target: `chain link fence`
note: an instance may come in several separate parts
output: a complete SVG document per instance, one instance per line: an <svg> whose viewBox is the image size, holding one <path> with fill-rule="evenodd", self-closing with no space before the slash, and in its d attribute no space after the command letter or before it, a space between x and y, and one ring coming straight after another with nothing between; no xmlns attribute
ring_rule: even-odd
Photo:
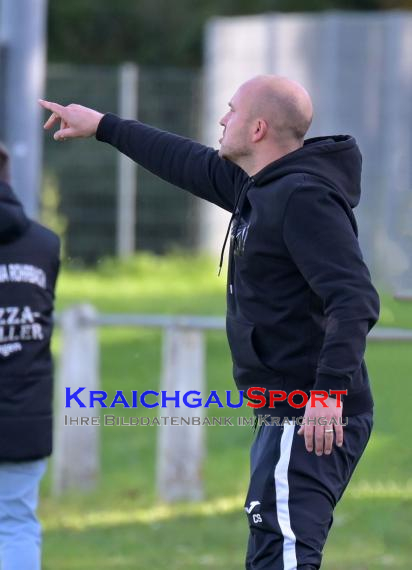
<svg viewBox="0 0 412 570"><path fill-rule="evenodd" d="M119 154L108 145L98 144L93 140L69 141L59 145L51 137L45 137L42 212L43 221L64 235L65 254L68 260L94 263L101 257L116 254L116 231ZM191 249L196 245L195 222L195 199L185 192L169 188L169 184L138 168L136 172L137 186L135 237L136 249L160 253L176 249ZM197 70L139 67L138 80L135 93L130 93L129 97L136 97L137 113L139 120L193 138L199 138L200 123L198 117L201 107L201 73ZM106 112L119 113L120 87L120 68L114 67L51 65L48 72L46 98L64 104L75 102Z"/></svg>

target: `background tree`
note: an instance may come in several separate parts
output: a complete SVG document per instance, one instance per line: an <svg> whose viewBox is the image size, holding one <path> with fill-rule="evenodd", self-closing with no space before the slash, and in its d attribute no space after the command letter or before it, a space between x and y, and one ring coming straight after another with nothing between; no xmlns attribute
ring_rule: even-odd
<svg viewBox="0 0 412 570"><path fill-rule="evenodd" d="M53 62L66 61L83 63L112 64L127 60L135 60L141 64L156 65L199 66L201 62L204 23L210 18L216 16L243 15L279 11L319 11L327 9L372 10L400 8L412 8L412 0L199 0L195 2L191 0L116 0L51 0L49 11L49 60Z"/></svg>

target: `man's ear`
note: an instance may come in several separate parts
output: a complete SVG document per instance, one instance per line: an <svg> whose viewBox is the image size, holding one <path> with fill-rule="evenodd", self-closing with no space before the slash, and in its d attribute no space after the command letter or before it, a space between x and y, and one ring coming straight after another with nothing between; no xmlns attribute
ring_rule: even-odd
<svg viewBox="0 0 412 570"><path fill-rule="evenodd" d="M0 182L10 183L10 169L9 154L5 146L0 142Z"/></svg>
<svg viewBox="0 0 412 570"><path fill-rule="evenodd" d="M254 128L252 138L253 142L259 142L266 134L268 130L268 126L265 120L261 119L256 119L254 126Z"/></svg>

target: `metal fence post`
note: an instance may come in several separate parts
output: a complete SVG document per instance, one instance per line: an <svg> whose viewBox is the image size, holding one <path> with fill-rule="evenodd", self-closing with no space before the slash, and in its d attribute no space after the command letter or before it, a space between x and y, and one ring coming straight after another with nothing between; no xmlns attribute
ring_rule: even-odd
<svg viewBox="0 0 412 570"><path fill-rule="evenodd" d="M98 415L98 411L88 408L88 402L84 402L87 407L81 409L72 399L72 408L65 409L66 395L66 388L70 388L71 395L80 387L85 387L86 391L99 389L99 351L96 325L92 322L96 320L96 311L91 305L79 305L69 308L61 314L62 340L62 348L57 387L57 407L55 417L55 447L53 467L53 491L57 496L66 490L91 490L96 484L99 472L99 426L89 425L81 425L81 418L88 418Z"/></svg>
<svg viewBox="0 0 412 570"><path fill-rule="evenodd" d="M117 217L117 254L121 257L126 257L133 254L135 250L136 199L136 164L124 154L119 153L118 174ZM122 118L129 119L136 119L138 110L138 67L134 64L130 63L126 63L120 66L119 75L119 114Z"/></svg>
<svg viewBox="0 0 412 570"><path fill-rule="evenodd" d="M186 425L178 426L160 425L158 435L157 462L157 492L159 497L166 502L171 502L181 500L200 500L203 496L202 465L205 453L204 428L200 425ZM176 390L180 390L180 394L190 390L195 390L203 393L205 381L204 335L202 331L168 326L165 330L163 349L163 367L161 383L161 389L167 391L168 395L174 395ZM174 404L169 402L167 411L163 411L161 415L190 418L197 417L202 421L204 412L202 407L196 408L175 408Z"/></svg>
<svg viewBox="0 0 412 570"><path fill-rule="evenodd" d="M4 122L2 127L4 140L10 152L12 185L30 217L37 218L41 178L42 147L43 135L41 127L42 112L37 102L39 97L43 97L46 62L46 30L47 0L2 0L0 4L0 40L7 48L7 58L6 65L1 74L4 84L0 84L2 102L4 106L2 110Z"/></svg>

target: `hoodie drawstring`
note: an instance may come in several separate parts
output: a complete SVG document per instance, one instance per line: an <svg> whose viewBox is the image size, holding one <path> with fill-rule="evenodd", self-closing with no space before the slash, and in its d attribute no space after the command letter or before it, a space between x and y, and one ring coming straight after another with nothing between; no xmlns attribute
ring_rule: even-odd
<svg viewBox="0 0 412 570"><path fill-rule="evenodd" d="M221 270L223 264L225 248L227 243L228 238L231 226L232 223L235 216L236 209L235 205L235 209L231 216L227 229L226 233L222 247L220 257L218 272L218 276L220 276Z"/></svg>
<svg viewBox="0 0 412 570"><path fill-rule="evenodd" d="M221 270L223 263L224 258L224 254L226 246L230 231L231 225L235 217L237 211L237 207L239 203L241 198L247 189L248 189L249 185L245 184L239 194L234 205L234 209L229 222L224 240L222 247L221 252L218 271L218 276L220 276ZM239 221L238 224L239 226Z"/></svg>

